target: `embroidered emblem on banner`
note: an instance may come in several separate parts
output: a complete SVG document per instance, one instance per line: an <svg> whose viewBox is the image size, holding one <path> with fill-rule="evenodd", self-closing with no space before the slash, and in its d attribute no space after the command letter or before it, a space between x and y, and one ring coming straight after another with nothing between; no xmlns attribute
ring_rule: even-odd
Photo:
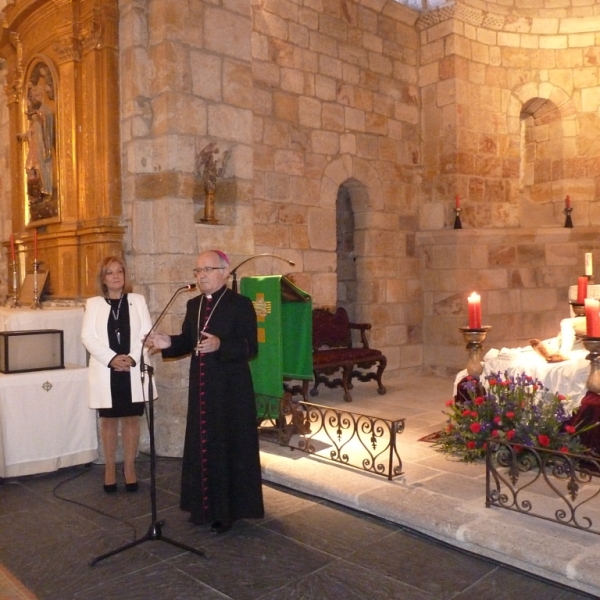
<svg viewBox="0 0 600 600"><path fill-rule="evenodd" d="M265 301L264 293L256 293L256 299L253 303L257 317L257 322L264 322L267 315L271 313L271 301Z"/></svg>
<svg viewBox="0 0 600 600"><path fill-rule="evenodd" d="M53 385L48 381L46 381L42 386L43 389L48 392L49 391L52 389Z"/></svg>

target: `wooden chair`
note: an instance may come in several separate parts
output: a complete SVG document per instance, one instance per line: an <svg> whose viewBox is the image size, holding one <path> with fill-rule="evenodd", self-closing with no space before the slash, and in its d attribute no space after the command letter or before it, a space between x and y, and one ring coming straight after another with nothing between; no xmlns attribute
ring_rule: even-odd
<svg viewBox="0 0 600 600"><path fill-rule="evenodd" d="M378 393L382 395L386 393L386 389L382 384L381 380L383 372L387 364L387 360L381 351L369 347L366 332L371 329L371 324L365 323L351 323L345 308L339 307L334 314L325 309L314 309L312 313L313 323L313 360L314 384L310 392L311 396L318 396L318 386L322 383L330 388L344 387L344 401L351 402L352 398L350 391L353 387L352 380L357 379L363 382L375 380L378 386ZM352 338L352 330L360 330L361 346L353 347ZM377 368L375 372L371 370L375 364ZM341 370L341 376L333 377Z"/></svg>

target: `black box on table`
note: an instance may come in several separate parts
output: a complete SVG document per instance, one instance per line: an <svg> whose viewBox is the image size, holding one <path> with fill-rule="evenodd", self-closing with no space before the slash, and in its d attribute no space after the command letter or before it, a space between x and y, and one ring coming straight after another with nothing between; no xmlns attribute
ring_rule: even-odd
<svg viewBox="0 0 600 600"><path fill-rule="evenodd" d="M15 373L64 368L64 330L46 329L44 330L5 331L0 332L0 373Z"/></svg>

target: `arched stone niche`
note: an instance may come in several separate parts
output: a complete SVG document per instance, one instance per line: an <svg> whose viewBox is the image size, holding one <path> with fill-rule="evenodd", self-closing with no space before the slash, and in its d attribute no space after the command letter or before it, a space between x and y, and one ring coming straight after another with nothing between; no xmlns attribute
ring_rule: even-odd
<svg viewBox="0 0 600 600"><path fill-rule="evenodd" d="M17 0L2 9L3 27L0 37L0 56L5 62L6 83L5 92L8 106L12 232L16 242L18 267L22 276L32 266L34 229L38 235L38 256L42 270L48 270L49 297L75 299L94 294L95 267L105 254L122 252L120 148L119 141L118 36L118 0L21 1Z"/></svg>

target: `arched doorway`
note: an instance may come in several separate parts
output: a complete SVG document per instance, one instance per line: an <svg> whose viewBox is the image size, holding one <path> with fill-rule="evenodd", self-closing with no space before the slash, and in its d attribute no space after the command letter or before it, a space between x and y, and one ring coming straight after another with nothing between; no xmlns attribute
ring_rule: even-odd
<svg viewBox="0 0 600 600"><path fill-rule="evenodd" d="M368 195L365 186L355 179L348 179L339 186L336 201L336 247L337 269L337 305L345 307L351 319L357 319L357 291L359 283L357 273L357 246L355 238L356 231L355 214L360 208L367 205Z"/></svg>

